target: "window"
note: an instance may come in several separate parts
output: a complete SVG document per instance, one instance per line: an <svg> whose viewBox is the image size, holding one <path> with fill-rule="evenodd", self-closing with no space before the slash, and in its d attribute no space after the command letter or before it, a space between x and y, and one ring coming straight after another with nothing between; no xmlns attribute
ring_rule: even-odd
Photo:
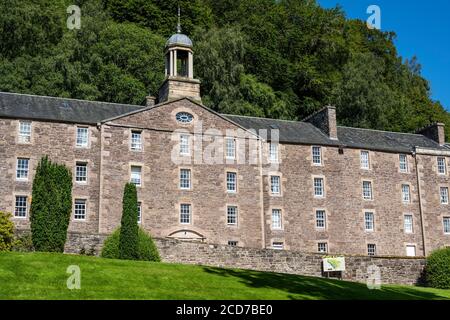
<svg viewBox="0 0 450 320"><path fill-rule="evenodd" d="M227 209L227 224L230 225L237 225L237 221L238 217L237 218L238 212L238 210L236 206L228 206Z"/></svg>
<svg viewBox="0 0 450 320"><path fill-rule="evenodd" d="M180 207L180 223L183 224L190 224L191 220L191 205L189 204L181 204Z"/></svg>
<svg viewBox="0 0 450 320"><path fill-rule="evenodd" d="M321 165L321 147L315 146L313 146L312 149L312 156L313 164L316 165Z"/></svg>
<svg viewBox="0 0 450 320"><path fill-rule="evenodd" d="M131 134L131 150L136 151L141 151L142 149L142 132L138 131L132 131Z"/></svg>
<svg viewBox="0 0 450 320"><path fill-rule="evenodd" d="M270 162L278 162L279 158L279 156L278 143L270 143L269 146L269 158Z"/></svg>
<svg viewBox="0 0 450 320"><path fill-rule="evenodd" d="M236 142L234 138L226 138L225 142L226 144L226 158L229 159L235 159L236 151Z"/></svg>
<svg viewBox="0 0 450 320"><path fill-rule="evenodd" d="M87 163L78 162L76 163L75 176L75 181L78 183L87 183Z"/></svg>
<svg viewBox="0 0 450 320"><path fill-rule="evenodd" d="M14 217L19 218L26 218L27 214L27 197L25 196L16 196L15 199L15 206Z"/></svg>
<svg viewBox="0 0 450 320"><path fill-rule="evenodd" d="M86 218L86 200L82 199L75 199L74 218L76 220L85 220Z"/></svg>
<svg viewBox="0 0 450 320"><path fill-rule="evenodd" d="M441 174L446 174L446 162L445 158L441 157L438 157L437 160L437 165L438 173Z"/></svg>
<svg viewBox="0 0 450 320"><path fill-rule="evenodd" d="M29 165L29 159L25 158L18 158L17 160L16 175L16 179L19 180L26 180L28 179Z"/></svg>
<svg viewBox="0 0 450 320"><path fill-rule="evenodd" d="M84 147L84 148L88 147L88 136L89 136L87 127L77 127L76 146L79 147Z"/></svg>
<svg viewBox="0 0 450 320"><path fill-rule="evenodd" d="M369 152L367 151L361 151L360 158L361 168L364 169L369 169L370 167L369 156Z"/></svg>
<svg viewBox="0 0 450 320"><path fill-rule="evenodd" d="M322 178L314 178L314 196L317 197L323 197L324 195L324 179Z"/></svg>
<svg viewBox="0 0 450 320"><path fill-rule="evenodd" d="M283 250L284 248L284 243L282 242L273 242L272 244L272 248L278 250Z"/></svg>
<svg viewBox="0 0 450 320"><path fill-rule="evenodd" d="M410 201L410 186L405 184L403 185L402 186L402 201L405 203L409 203Z"/></svg>
<svg viewBox="0 0 450 320"><path fill-rule="evenodd" d="M413 233L413 216L409 214L405 215L404 216L404 232L407 233Z"/></svg>
<svg viewBox="0 0 450 320"><path fill-rule="evenodd" d="M448 204L448 187L440 187L440 200L441 204Z"/></svg>
<svg viewBox="0 0 450 320"><path fill-rule="evenodd" d="M326 214L324 210L316 210L316 228L323 229L326 227Z"/></svg>
<svg viewBox="0 0 450 320"><path fill-rule="evenodd" d="M328 251L327 247L327 243L325 242L321 242L319 243L318 244L318 252L321 253L327 253Z"/></svg>
<svg viewBox="0 0 450 320"><path fill-rule="evenodd" d="M137 219L138 224L141 224L142 218L142 203L140 202L138 202L138 221Z"/></svg>
<svg viewBox="0 0 450 320"><path fill-rule="evenodd" d="M19 142L22 143L30 143L31 141L31 122L27 121L20 121L19 124Z"/></svg>
<svg viewBox="0 0 450 320"><path fill-rule="evenodd" d="M272 176L270 177L271 181L271 193L274 194L279 194L281 193L280 182L280 176Z"/></svg>
<svg viewBox="0 0 450 320"><path fill-rule="evenodd" d="M227 191L230 192L236 192L237 190L237 174L234 172L227 172Z"/></svg>
<svg viewBox="0 0 450 320"><path fill-rule="evenodd" d="M282 229L282 214L280 209L272 209L272 229Z"/></svg>
<svg viewBox="0 0 450 320"><path fill-rule="evenodd" d="M131 166L131 177L130 182L136 185L137 186L141 186L142 182L142 178L141 174L142 168L139 166Z"/></svg>
<svg viewBox="0 0 450 320"><path fill-rule="evenodd" d="M444 233L446 234L450 234L450 217L444 217L443 219L443 223Z"/></svg>
<svg viewBox="0 0 450 320"><path fill-rule="evenodd" d="M372 190L372 183L369 181L363 181L363 199L367 200L371 200L373 199Z"/></svg>
<svg viewBox="0 0 450 320"><path fill-rule="evenodd" d="M416 246L414 245L406 245L406 256L412 257L416 256Z"/></svg>
<svg viewBox="0 0 450 320"><path fill-rule="evenodd" d="M192 114L185 112L180 112L176 114L176 120L179 122L184 124L192 122L193 118Z"/></svg>
<svg viewBox="0 0 450 320"><path fill-rule="evenodd" d="M374 231L374 213L372 212L365 212L365 230L368 231Z"/></svg>
<svg viewBox="0 0 450 320"><path fill-rule="evenodd" d="M399 162L400 172L405 173L409 172L408 171L408 168L407 155L403 154L400 154L399 157Z"/></svg>
<svg viewBox="0 0 450 320"><path fill-rule="evenodd" d="M191 187L191 170L189 169L181 169L180 172L180 189L190 189Z"/></svg>
<svg viewBox="0 0 450 320"><path fill-rule="evenodd" d="M238 243L238 241L236 241L230 240L229 242L228 240L228 245L231 246L236 247Z"/></svg>
<svg viewBox="0 0 450 320"><path fill-rule="evenodd" d="M190 154L189 135L180 135L180 154L183 155L190 155Z"/></svg>
<svg viewBox="0 0 450 320"><path fill-rule="evenodd" d="M374 244L367 244L367 251L369 256L375 256L376 254L376 245Z"/></svg>

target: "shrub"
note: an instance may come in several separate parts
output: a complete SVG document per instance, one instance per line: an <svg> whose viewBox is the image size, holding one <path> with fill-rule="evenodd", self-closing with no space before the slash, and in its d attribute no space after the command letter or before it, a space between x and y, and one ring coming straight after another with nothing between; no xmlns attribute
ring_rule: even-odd
<svg viewBox="0 0 450 320"><path fill-rule="evenodd" d="M450 289L450 248L445 248L433 251L427 259L426 272L426 280L428 285L432 287L443 289Z"/></svg>
<svg viewBox="0 0 450 320"><path fill-rule="evenodd" d="M47 157L43 157L38 164L33 184L31 209L30 210L30 217L32 237L33 244L36 251L63 252L65 243L67 238L67 233L72 207L72 176L70 170L65 166L52 163Z"/></svg>
<svg viewBox="0 0 450 320"><path fill-rule="evenodd" d="M138 228L138 255L137 260L151 261L160 262L160 257L158 251L154 242L150 235L145 231L141 228ZM106 258L116 259L120 259L119 248L120 228L115 231L105 240L101 253L101 257Z"/></svg>
<svg viewBox="0 0 450 320"><path fill-rule="evenodd" d="M127 183L124 188L123 201L122 215L120 232L119 243L119 248L120 258L134 260L138 259L139 254L138 249L138 210L137 195L136 186L131 183Z"/></svg>
<svg viewBox="0 0 450 320"><path fill-rule="evenodd" d="M14 236L14 225L12 221L11 220L11 214L9 213L4 212L0 211L0 251L10 251L13 244Z"/></svg>
<svg viewBox="0 0 450 320"><path fill-rule="evenodd" d="M12 249L13 251L22 252L30 252L34 251L34 247L33 245L31 233L26 233L15 238Z"/></svg>

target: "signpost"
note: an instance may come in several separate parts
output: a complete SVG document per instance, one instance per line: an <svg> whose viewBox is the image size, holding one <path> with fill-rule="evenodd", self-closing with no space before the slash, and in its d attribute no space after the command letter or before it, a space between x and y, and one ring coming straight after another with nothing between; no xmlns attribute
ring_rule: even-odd
<svg viewBox="0 0 450 320"><path fill-rule="evenodd" d="M342 272L345 271L345 257L324 257L322 263L323 261L323 270L326 274L328 278L330 272L339 272L340 274L340 279L342 279Z"/></svg>

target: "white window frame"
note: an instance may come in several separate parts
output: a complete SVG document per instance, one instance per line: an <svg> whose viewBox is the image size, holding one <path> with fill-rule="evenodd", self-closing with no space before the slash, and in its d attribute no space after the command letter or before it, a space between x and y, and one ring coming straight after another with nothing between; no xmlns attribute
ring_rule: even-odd
<svg viewBox="0 0 450 320"><path fill-rule="evenodd" d="M412 214L405 214L404 217L403 221L404 227L404 232L408 234L412 234L414 231L414 224L413 226L414 219Z"/></svg>
<svg viewBox="0 0 450 320"><path fill-rule="evenodd" d="M191 152L190 151L190 135L186 134L180 134L179 147L179 154L183 156L190 156Z"/></svg>
<svg viewBox="0 0 450 320"><path fill-rule="evenodd" d="M78 198L74 199L74 220L79 221L85 221L87 216L87 200L85 199Z"/></svg>
<svg viewBox="0 0 450 320"><path fill-rule="evenodd" d="M313 146L311 147L312 161L313 165L320 166L322 165L322 148L319 146Z"/></svg>
<svg viewBox="0 0 450 320"><path fill-rule="evenodd" d="M89 146L89 127L77 126L76 129L76 147L79 148L88 148Z"/></svg>
<svg viewBox="0 0 450 320"><path fill-rule="evenodd" d="M133 151L141 151L143 150L142 131L136 130L132 130L131 133L130 149Z"/></svg>
<svg viewBox="0 0 450 320"><path fill-rule="evenodd" d="M399 157L399 169L401 173L407 173L409 172L408 159L407 155L405 154L400 154Z"/></svg>
<svg viewBox="0 0 450 320"><path fill-rule="evenodd" d="M191 224L192 218L192 205L187 203L183 203L181 204L180 205L180 218L179 220L180 224L187 224L185 225Z"/></svg>
<svg viewBox="0 0 450 320"><path fill-rule="evenodd" d="M361 169L368 170L370 169L370 155L369 151L365 150L361 150L360 153L360 165Z"/></svg>
<svg viewBox="0 0 450 320"><path fill-rule="evenodd" d="M375 229L375 215L373 211L367 211L369 210L365 211L364 212L364 227L366 232L373 232Z"/></svg>
<svg viewBox="0 0 450 320"><path fill-rule="evenodd" d="M19 130L18 139L19 143L31 143L32 127L32 125L31 121L19 121Z"/></svg>
<svg viewBox="0 0 450 320"><path fill-rule="evenodd" d="M230 193L236 193L237 191L237 174L236 172L228 171L226 173L226 184L227 192Z"/></svg>
<svg viewBox="0 0 450 320"><path fill-rule="evenodd" d="M282 210L280 209L272 209L271 219L272 221L272 229L275 230L281 230L282 228Z"/></svg>
<svg viewBox="0 0 450 320"><path fill-rule="evenodd" d="M270 178L270 186L271 194L276 195L280 195L281 193L281 177L278 175L271 175Z"/></svg>
<svg viewBox="0 0 450 320"><path fill-rule="evenodd" d="M448 187L440 187L440 203L445 205L448 204L449 204L449 194Z"/></svg>
<svg viewBox="0 0 450 320"><path fill-rule="evenodd" d="M313 180L314 198L321 198L325 197L325 179L322 177L314 177ZM319 182L320 180L320 184Z"/></svg>
<svg viewBox="0 0 450 320"><path fill-rule="evenodd" d="M411 189L409 184L402 184L401 188L402 190L402 202L405 203L411 203Z"/></svg>
<svg viewBox="0 0 450 320"><path fill-rule="evenodd" d="M14 216L14 218L22 219L26 219L28 215L28 196L24 195L15 195ZM24 214L22 214L22 213L24 209ZM21 201L19 202L18 200L20 199Z"/></svg>
<svg viewBox="0 0 450 320"><path fill-rule="evenodd" d="M373 194L372 181L366 180L365 179L362 183L362 195L364 200L373 200Z"/></svg>
<svg viewBox="0 0 450 320"><path fill-rule="evenodd" d="M446 175L447 169L446 162L446 158L444 157L437 157L437 170L439 175ZM441 161L442 159L442 163Z"/></svg>
<svg viewBox="0 0 450 320"><path fill-rule="evenodd" d="M405 246L406 252L406 256L411 257L415 257L416 255L416 245L408 244ZM407 249L412 248L414 249L414 254L410 255L412 254L409 254L409 250Z"/></svg>
<svg viewBox="0 0 450 320"><path fill-rule="evenodd" d="M179 178L179 188L183 190L191 190L192 185L191 180L191 169L183 168L180 169ZM183 175L187 173L187 177L186 175Z"/></svg>
<svg viewBox="0 0 450 320"><path fill-rule="evenodd" d="M18 157L16 161L16 180L21 181L28 181L29 175L30 159L28 158ZM23 165L26 164L26 166Z"/></svg>
<svg viewBox="0 0 450 320"><path fill-rule="evenodd" d="M318 242L317 245L317 252L322 253L328 253L328 243L326 242Z"/></svg>
<svg viewBox="0 0 450 320"><path fill-rule="evenodd" d="M227 225L232 226L237 226L238 222L238 207L234 205L228 205L227 208Z"/></svg>
<svg viewBox="0 0 450 320"><path fill-rule="evenodd" d="M272 249L277 250L284 250L284 242L280 241L273 241L272 244Z"/></svg>
<svg viewBox="0 0 450 320"><path fill-rule="evenodd" d="M450 216L444 216L442 222L443 220L443 231L445 235L450 235Z"/></svg>
<svg viewBox="0 0 450 320"><path fill-rule="evenodd" d="M271 142L269 144L269 162L274 163L278 163L279 161L279 143L275 143Z"/></svg>
<svg viewBox="0 0 450 320"><path fill-rule="evenodd" d="M130 182L134 184L135 184L136 187L141 187L142 185L142 166L136 165L131 165L130 170ZM135 169L140 169L138 170L133 170Z"/></svg>
<svg viewBox="0 0 450 320"><path fill-rule="evenodd" d="M324 230L327 226L327 219L326 210L322 209L318 209L316 210L315 211L315 219L316 229Z"/></svg>
<svg viewBox="0 0 450 320"><path fill-rule="evenodd" d="M234 160L236 157L236 139L233 137L226 137L225 140L225 147L226 159Z"/></svg>
<svg viewBox="0 0 450 320"><path fill-rule="evenodd" d="M81 161L77 161L75 167L75 182L78 184L87 184L88 180L88 163L86 162ZM80 180L78 179L82 178L84 177L78 174L82 171L78 169L82 167L86 168L85 169L85 177L84 175L85 180Z"/></svg>
<svg viewBox="0 0 450 320"><path fill-rule="evenodd" d="M367 255L370 256L376 256L377 254L377 248L376 244L372 243L368 243L370 244L367 244Z"/></svg>
<svg viewBox="0 0 450 320"><path fill-rule="evenodd" d="M234 240L228 240L228 246L237 247L238 243L238 241Z"/></svg>

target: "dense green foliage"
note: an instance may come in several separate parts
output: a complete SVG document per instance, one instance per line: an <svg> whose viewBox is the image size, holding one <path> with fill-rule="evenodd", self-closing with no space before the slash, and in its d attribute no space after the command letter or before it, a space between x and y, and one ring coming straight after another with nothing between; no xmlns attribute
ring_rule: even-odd
<svg viewBox="0 0 450 320"><path fill-rule="evenodd" d="M426 276L427 284L432 287L437 288L446 289L450 289L450 248L448 247L442 249L436 250L430 254L430 255L427 259L426 272Z"/></svg>
<svg viewBox="0 0 450 320"><path fill-rule="evenodd" d="M124 188L121 224L119 236L119 258L124 259L137 260L139 257L138 246L139 242L138 231L138 207L136 186L131 183L127 183Z"/></svg>
<svg viewBox="0 0 450 320"><path fill-rule="evenodd" d="M164 75L163 47L166 38L175 32L177 4L181 5L183 31L194 40L196 77L202 80L203 103L220 112L290 119L300 119L327 104L336 105L340 124L399 131L411 131L432 121L440 121L450 125L450 117L441 104L431 99L429 84L420 74L421 67L416 58L406 60L399 56L394 44L395 33L368 29L363 21L346 19L341 8L323 9L313 0L77 0L3 0L0 5L0 90L124 103L140 104L149 93L156 94ZM81 30L69 30L66 26L67 6L75 3L81 7Z"/></svg>
<svg viewBox="0 0 450 320"><path fill-rule="evenodd" d="M14 240L12 248L11 247L12 251L23 252L30 252L34 251L34 245L33 247L32 237L31 233L25 233L17 236Z"/></svg>
<svg viewBox="0 0 450 320"><path fill-rule="evenodd" d="M235 269L226 269L202 266L145 262L141 261L115 260L84 256L49 253L26 253L6 252L0 254L0 299L113 299L202 300L281 300L301 300L322 299L337 300L350 299L360 300L401 299L450 299L450 290L394 285L384 285L378 290L370 290L365 283L355 283L329 279L277 273ZM68 275L66 271L69 265L78 265L82 271L81 290L68 290L66 284Z"/></svg>
<svg viewBox="0 0 450 320"><path fill-rule="evenodd" d="M160 257L157 248L153 241L151 237L146 231L139 227L138 234L138 256L137 260L149 261L160 262ZM119 250L119 246L120 228L115 231L105 240L101 253L101 257L105 258L116 259L120 258Z"/></svg>
<svg viewBox="0 0 450 320"><path fill-rule="evenodd" d="M12 221L11 220L12 215L9 213L5 213L7 212L0 211L0 251L10 251L13 244L14 236L14 225Z"/></svg>
<svg viewBox="0 0 450 320"><path fill-rule="evenodd" d="M36 251L59 252L63 252L65 243L67 238L67 233L72 207L72 176L70 171L66 166L53 163L46 157L43 157L38 164L33 182L32 197L30 212L30 217L32 237L32 241Z"/></svg>

